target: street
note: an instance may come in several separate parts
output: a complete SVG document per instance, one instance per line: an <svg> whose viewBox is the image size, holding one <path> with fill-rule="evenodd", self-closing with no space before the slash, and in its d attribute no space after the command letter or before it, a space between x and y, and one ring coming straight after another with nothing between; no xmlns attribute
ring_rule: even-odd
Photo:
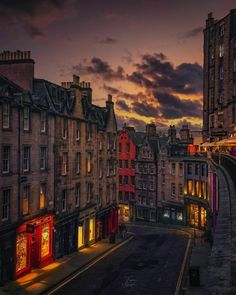
<svg viewBox="0 0 236 295"><path fill-rule="evenodd" d="M53 294L59 294L101 295L132 294L141 295L145 294L170 295L174 294L182 263L187 243L187 237L178 231L170 231L163 229L153 227L133 226L129 226L128 230L136 235L133 240L99 262L82 274L71 281Z"/></svg>

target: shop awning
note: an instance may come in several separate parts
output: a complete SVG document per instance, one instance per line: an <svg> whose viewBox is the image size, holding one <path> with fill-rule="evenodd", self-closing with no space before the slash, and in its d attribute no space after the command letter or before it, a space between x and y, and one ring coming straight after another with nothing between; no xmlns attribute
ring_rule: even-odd
<svg viewBox="0 0 236 295"><path fill-rule="evenodd" d="M223 140L217 142L217 146L236 146L236 137L232 137L232 138L223 139Z"/></svg>
<svg viewBox="0 0 236 295"><path fill-rule="evenodd" d="M202 144L201 143L201 147L215 147L216 146L216 142L206 142Z"/></svg>

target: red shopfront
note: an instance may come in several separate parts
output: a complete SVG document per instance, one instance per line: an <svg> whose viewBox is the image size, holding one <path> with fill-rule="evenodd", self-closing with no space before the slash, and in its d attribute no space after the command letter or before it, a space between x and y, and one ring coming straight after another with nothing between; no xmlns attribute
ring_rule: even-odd
<svg viewBox="0 0 236 295"><path fill-rule="evenodd" d="M16 242L15 277L17 278L29 272L30 272L31 268L39 268L45 266L49 264L53 261L52 251L53 229L54 218L53 215L49 215L28 221L23 224L17 229Z"/></svg>
<svg viewBox="0 0 236 295"><path fill-rule="evenodd" d="M112 233L117 233L118 231L118 208L117 208L113 206L110 210L109 212L108 219L108 235L110 235Z"/></svg>

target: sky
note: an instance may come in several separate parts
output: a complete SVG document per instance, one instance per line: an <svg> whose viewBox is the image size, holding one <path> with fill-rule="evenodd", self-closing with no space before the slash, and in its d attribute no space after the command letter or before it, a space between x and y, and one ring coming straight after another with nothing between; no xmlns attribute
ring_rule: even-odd
<svg viewBox="0 0 236 295"><path fill-rule="evenodd" d="M79 75L82 81L90 81L93 89L93 103L103 106L108 93L113 95L119 128L125 123L134 126L139 130L143 130L146 123L155 123L159 129L164 129L171 124L178 126L187 121L192 129L201 129L202 116L203 30L208 13L213 11L213 16L217 19L224 17L231 9L236 8L235 0L105 0L93 0L89 1L75 0L0 0L0 7L0 51L7 50L30 50L35 61L35 76L60 84L63 81L71 81L73 74Z"/></svg>

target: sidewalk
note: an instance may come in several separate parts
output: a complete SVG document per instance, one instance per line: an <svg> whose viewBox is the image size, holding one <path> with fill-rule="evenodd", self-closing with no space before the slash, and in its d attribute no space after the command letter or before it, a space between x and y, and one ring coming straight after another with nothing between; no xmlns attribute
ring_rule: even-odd
<svg viewBox="0 0 236 295"><path fill-rule="evenodd" d="M57 260L51 264L43 268L39 269L34 269L30 273L15 281L10 282L4 286L0 288L0 294L15 294L19 295L34 294L34 295L39 294L48 290L76 272L107 253L121 246L126 243L128 239L131 239L132 235L128 234L125 240L117 238L115 244L110 244L108 239L100 241L88 247Z"/></svg>
<svg viewBox="0 0 236 295"><path fill-rule="evenodd" d="M204 294L204 291L206 287L207 281L207 271L209 260L209 259L211 252L211 248L209 243L202 240L201 237L202 232L198 231L195 239L193 238L192 246L189 263L187 266L186 273L188 278L186 283L188 287L182 288L182 293L179 294L190 295L200 295ZM190 285L189 274L189 268L192 268L197 267L199 268L200 278L200 286L192 286Z"/></svg>

